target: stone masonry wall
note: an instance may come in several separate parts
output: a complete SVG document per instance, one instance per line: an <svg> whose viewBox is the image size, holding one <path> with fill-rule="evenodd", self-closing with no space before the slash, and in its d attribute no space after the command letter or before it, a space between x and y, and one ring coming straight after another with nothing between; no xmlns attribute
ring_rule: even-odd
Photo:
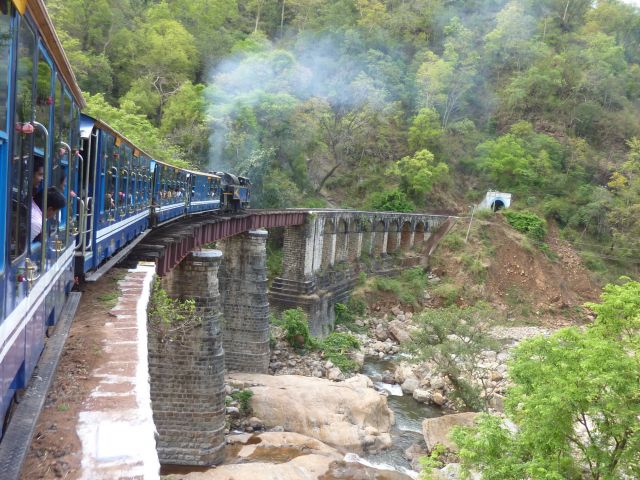
<svg viewBox="0 0 640 480"><path fill-rule="evenodd" d="M194 298L201 325L191 326L180 338L164 335L151 324L149 330L149 371L151 379L151 396L154 420L158 433L157 449L161 464L192 465L214 465L222 462L224 455L225 404L224 373L225 368L221 326L221 312L217 273L222 256L218 250L206 250L192 253L172 272L162 280L163 287L172 298Z"/></svg>
<svg viewBox="0 0 640 480"><path fill-rule="evenodd" d="M229 371L267 373L270 353L269 346L269 306L266 265L266 246L267 232L263 230L254 230L226 239L224 245L225 257L220 274L223 296L224 324L224 345L226 366Z"/></svg>

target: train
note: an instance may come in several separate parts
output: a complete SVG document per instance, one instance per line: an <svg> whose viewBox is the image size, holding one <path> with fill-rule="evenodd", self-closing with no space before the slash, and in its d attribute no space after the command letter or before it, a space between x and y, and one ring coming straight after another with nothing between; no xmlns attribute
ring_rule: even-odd
<svg viewBox="0 0 640 480"><path fill-rule="evenodd" d="M5 195L0 196L0 249L0 287L3 291L0 301L0 406L0 439L4 433L9 413L20 393L26 388L44 348L48 331L55 326L69 294L78 282L90 277L151 230L183 217L213 212L238 212L250 207L251 183L248 178L225 172L203 172L177 167L156 159L104 122L82 112L86 105L70 65L50 20L43 0L0 0L0 181Z"/></svg>

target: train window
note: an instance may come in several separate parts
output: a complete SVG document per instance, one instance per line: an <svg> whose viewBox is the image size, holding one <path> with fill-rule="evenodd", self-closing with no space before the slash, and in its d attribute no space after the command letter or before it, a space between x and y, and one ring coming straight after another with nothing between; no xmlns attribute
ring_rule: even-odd
<svg viewBox="0 0 640 480"><path fill-rule="evenodd" d="M35 35L26 21L21 21L18 38L15 108L15 120L16 124L11 161L11 220L10 255L11 261L19 257L25 252L28 237L29 213L32 201L32 192L30 187L32 183L32 176L31 167L33 131L29 123L32 119L33 103L33 88L35 41ZM32 185L36 188L40 185Z"/></svg>
<svg viewBox="0 0 640 480"><path fill-rule="evenodd" d="M6 130L7 117L8 95L9 59L9 50L11 42L10 18L11 18L9 14L0 12L0 130Z"/></svg>
<svg viewBox="0 0 640 480"><path fill-rule="evenodd" d="M105 193L104 210L108 215L107 220L113 220L118 199L116 194L117 180L117 170L116 163L117 159L115 149L114 141L113 137L105 133L103 136L105 148L105 187Z"/></svg>
<svg viewBox="0 0 640 480"><path fill-rule="evenodd" d="M47 132L51 132L50 123L50 114L53 103L53 99L51 91L52 70L42 51L40 51L37 69L36 94L35 105L35 112L36 120L44 126ZM40 133L35 136L35 148L39 150L43 155L47 148L45 135Z"/></svg>

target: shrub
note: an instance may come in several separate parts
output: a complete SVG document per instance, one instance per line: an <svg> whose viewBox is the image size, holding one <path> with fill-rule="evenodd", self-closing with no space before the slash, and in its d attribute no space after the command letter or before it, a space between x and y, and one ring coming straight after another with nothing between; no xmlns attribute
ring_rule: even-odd
<svg viewBox="0 0 640 480"><path fill-rule="evenodd" d="M235 400L239 402L239 409L242 414L246 416L252 413L252 409L250 401L253 396L253 391L249 389L242 389L231 394L231 397Z"/></svg>
<svg viewBox="0 0 640 480"><path fill-rule="evenodd" d="M397 189L393 190L388 190L372 194L368 203L368 207L376 211L414 212L416 208L414 204L410 201L405 193Z"/></svg>
<svg viewBox="0 0 640 480"><path fill-rule="evenodd" d="M192 299L179 300L170 298L166 292L161 286L160 282L156 281L153 285L151 298L148 311L150 324L159 330L161 339L169 335L173 338L179 340L193 328L200 325L202 319L197 315L196 310L195 301Z"/></svg>
<svg viewBox="0 0 640 480"><path fill-rule="evenodd" d="M314 340L311 336L309 329L308 320L304 311L298 307L299 308L285 310L279 319L274 319L273 323L281 326L284 330L287 342L292 346L297 348L310 347L314 347Z"/></svg>
<svg viewBox="0 0 640 480"><path fill-rule="evenodd" d="M320 349L324 352L324 356L328 359L343 372L350 372L355 371L358 367L357 363L349 357L349 353L360 347L360 343L356 337L350 334L346 333L333 332L320 342Z"/></svg>
<svg viewBox="0 0 640 480"><path fill-rule="evenodd" d="M496 349L498 345L489 333L492 324L491 317L492 313L485 306L461 308L456 306L437 309L427 309L415 318L419 327L418 331L413 334L412 341L407 347L415 354L416 361L427 360L433 362L438 372L449 379L454 388L454 394L468 408L475 410L485 408L481 396L481 387L469 380L481 374L479 362L482 351Z"/></svg>
<svg viewBox="0 0 640 480"><path fill-rule="evenodd" d="M546 221L535 214L530 212L505 211L504 215L510 225L520 232L529 236L534 240L541 242L543 241L546 235Z"/></svg>
<svg viewBox="0 0 640 480"><path fill-rule="evenodd" d="M448 283L442 283L433 289L433 293L442 299L445 306L450 306L455 304L458 299L460 295L460 289L458 286Z"/></svg>
<svg viewBox="0 0 640 480"><path fill-rule="evenodd" d="M454 251L460 250L464 245L464 239L460 233L456 232L452 232L444 236L440 242L440 244L449 250Z"/></svg>

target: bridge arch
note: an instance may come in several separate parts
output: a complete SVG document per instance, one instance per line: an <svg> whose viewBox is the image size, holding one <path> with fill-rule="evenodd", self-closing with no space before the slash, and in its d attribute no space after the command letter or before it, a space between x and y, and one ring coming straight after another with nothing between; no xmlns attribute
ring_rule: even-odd
<svg viewBox="0 0 640 480"><path fill-rule="evenodd" d="M388 231L387 250L386 248L387 253L394 253L398 248L398 236L399 226L397 220L392 220L389 225Z"/></svg>
<svg viewBox="0 0 640 480"><path fill-rule="evenodd" d="M344 219L339 219L337 224L336 237L335 259L335 263L347 260L347 252L349 232L349 227L347 221Z"/></svg>
<svg viewBox="0 0 640 480"><path fill-rule="evenodd" d="M373 243L373 252L374 256L381 256L385 251L385 225L382 220L378 220L375 224L373 231L374 236Z"/></svg>
<svg viewBox="0 0 640 480"><path fill-rule="evenodd" d="M407 251L411 248L412 240L412 226L409 221L405 221L402 226L401 232L400 247L403 252Z"/></svg>
<svg viewBox="0 0 640 480"><path fill-rule="evenodd" d="M323 234L323 238L322 259L321 266L323 270L333 265L334 261L335 249L335 228L333 220L327 218L324 223Z"/></svg>
<svg viewBox="0 0 640 480"><path fill-rule="evenodd" d="M348 236L347 243L347 261L354 261L360 256L360 252L362 247L361 241L362 237L362 224L360 219L353 219L350 223Z"/></svg>
<svg viewBox="0 0 640 480"><path fill-rule="evenodd" d="M414 246L417 250L421 249L424 243L425 239L425 223L421 221L417 223L415 228L414 239Z"/></svg>
<svg viewBox="0 0 640 480"><path fill-rule="evenodd" d="M372 245L372 222L369 220L363 220L361 223L362 241L360 251L360 257L371 255Z"/></svg>

